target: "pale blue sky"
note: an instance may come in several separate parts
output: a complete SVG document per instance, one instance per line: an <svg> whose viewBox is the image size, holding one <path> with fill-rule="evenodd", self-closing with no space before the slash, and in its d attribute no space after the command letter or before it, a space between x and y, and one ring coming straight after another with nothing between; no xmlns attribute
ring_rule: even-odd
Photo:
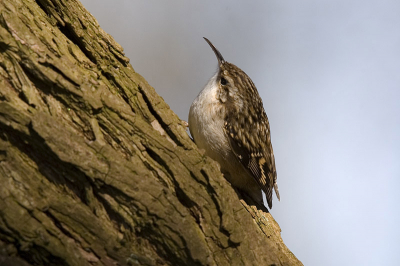
<svg viewBox="0 0 400 266"><path fill-rule="evenodd" d="M276 159L281 202L275 200L271 213L281 226L283 239L291 251L307 266L354 265L370 266L385 265L400 265L400 120L400 2L396 0L377 1L345 0L332 1L320 0L288 1L280 0L240 1L130 1L82 0L83 4L98 20L101 26L122 45L133 66L156 90L182 119L186 120L190 104L217 68L217 61L211 49L202 37L208 37L220 51L226 60L242 68L252 79L258 88L271 124L272 142Z"/></svg>

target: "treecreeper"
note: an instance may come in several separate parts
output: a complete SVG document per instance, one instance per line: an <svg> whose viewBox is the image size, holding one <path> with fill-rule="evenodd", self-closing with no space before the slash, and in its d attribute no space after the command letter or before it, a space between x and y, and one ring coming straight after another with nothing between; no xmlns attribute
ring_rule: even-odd
<svg viewBox="0 0 400 266"><path fill-rule="evenodd" d="M265 192L268 205L272 209L272 192L273 188L279 201L280 199L277 183L277 175L273 150L271 142L269 122L260 97L255 85L247 74L235 65L225 61L222 55L208 39L204 38L213 50L218 60L218 68L216 72L193 102L189 112L189 129L195 143L200 149L204 149L206 154L220 164L221 170L225 177L234 187L243 192L259 204L263 205L263 199L261 190Z"/></svg>

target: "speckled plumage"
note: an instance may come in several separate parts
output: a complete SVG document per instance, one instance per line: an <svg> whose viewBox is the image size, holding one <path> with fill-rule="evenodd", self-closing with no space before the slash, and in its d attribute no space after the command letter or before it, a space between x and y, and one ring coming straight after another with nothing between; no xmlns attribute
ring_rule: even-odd
<svg viewBox="0 0 400 266"><path fill-rule="evenodd" d="M270 136L270 129L268 119L263 107L262 101L254 84L247 74L236 66L225 61L217 49L205 38L217 56L219 64L218 70L192 104L189 114L189 128L196 144L201 148L205 150L207 155L220 163L221 170L232 185L242 190L257 202L262 203L261 189L265 192L269 208L272 208L272 193L273 187L279 200L275 162Z"/></svg>

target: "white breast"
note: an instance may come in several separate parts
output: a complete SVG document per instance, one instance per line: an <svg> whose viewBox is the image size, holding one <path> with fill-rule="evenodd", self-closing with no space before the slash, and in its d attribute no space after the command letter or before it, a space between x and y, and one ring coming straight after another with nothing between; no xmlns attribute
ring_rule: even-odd
<svg viewBox="0 0 400 266"><path fill-rule="evenodd" d="M203 90L199 94L190 107L189 118L189 129L198 147L205 150L207 155L208 155L215 160L220 161L221 156L226 158L227 149L229 149L229 144L226 138L224 130L224 116L225 108L218 98L218 91L219 87L217 81L217 72L209 81Z"/></svg>

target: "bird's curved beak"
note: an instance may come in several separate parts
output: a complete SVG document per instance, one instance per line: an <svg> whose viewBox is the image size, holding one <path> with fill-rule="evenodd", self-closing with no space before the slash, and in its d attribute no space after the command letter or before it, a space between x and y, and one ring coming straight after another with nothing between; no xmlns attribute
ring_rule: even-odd
<svg viewBox="0 0 400 266"><path fill-rule="evenodd" d="M218 60L220 66L221 65L225 63L225 61L223 57L219 51L217 49L207 38L203 37L210 46L214 52Z"/></svg>

